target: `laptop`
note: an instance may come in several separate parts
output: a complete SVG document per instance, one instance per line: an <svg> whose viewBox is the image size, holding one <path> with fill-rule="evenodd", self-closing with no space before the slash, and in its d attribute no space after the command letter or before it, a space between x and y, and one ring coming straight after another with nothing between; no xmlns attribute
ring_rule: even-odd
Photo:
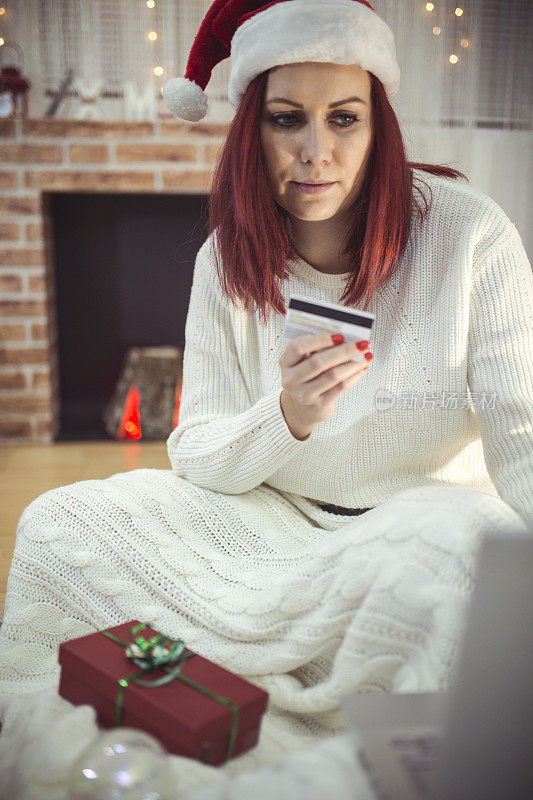
<svg viewBox="0 0 533 800"><path fill-rule="evenodd" d="M483 535L478 551L476 584L467 612L454 681L448 693L358 694L344 698L341 705L348 725L355 735L358 759L368 778L369 788L377 800L531 800L533 796L533 531L523 535L502 531Z"/></svg>

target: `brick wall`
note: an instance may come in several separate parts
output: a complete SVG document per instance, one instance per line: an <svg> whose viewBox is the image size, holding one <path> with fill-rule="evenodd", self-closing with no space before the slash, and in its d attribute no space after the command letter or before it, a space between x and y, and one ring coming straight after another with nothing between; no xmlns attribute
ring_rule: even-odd
<svg viewBox="0 0 533 800"><path fill-rule="evenodd" d="M0 443L31 442L52 442L59 431L59 385L54 277L54 250L48 192L150 192L174 194L181 191L205 193L209 191L216 156L229 127L224 123L188 123L175 120L151 122L58 120L46 119L0 119Z"/></svg>

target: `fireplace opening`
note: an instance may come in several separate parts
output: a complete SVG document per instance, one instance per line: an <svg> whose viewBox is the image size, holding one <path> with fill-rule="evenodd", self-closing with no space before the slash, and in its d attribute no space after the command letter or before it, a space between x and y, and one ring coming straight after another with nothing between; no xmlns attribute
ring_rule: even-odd
<svg viewBox="0 0 533 800"><path fill-rule="evenodd" d="M126 354L132 347L177 347L184 351L185 326L196 254L208 235L206 194L52 193L50 198L54 239L60 385L60 428L55 441L112 439L104 425L104 412L114 392Z"/></svg>

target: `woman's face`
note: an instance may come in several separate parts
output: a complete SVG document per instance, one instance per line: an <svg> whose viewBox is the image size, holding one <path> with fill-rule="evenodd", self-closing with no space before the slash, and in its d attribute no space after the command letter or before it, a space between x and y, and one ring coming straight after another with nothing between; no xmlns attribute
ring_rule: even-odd
<svg viewBox="0 0 533 800"><path fill-rule="evenodd" d="M269 72L260 126L262 146L270 183L276 202L292 215L303 220L326 220L349 209L357 199L364 176L365 158L368 154L371 138L371 84L369 74L358 66L316 62L307 62L274 67ZM315 194L303 193L298 184L305 181L333 183L327 190ZM365 102L346 101L356 96ZM331 109L327 106L343 101ZM280 98L290 101L286 103L274 98Z"/></svg>

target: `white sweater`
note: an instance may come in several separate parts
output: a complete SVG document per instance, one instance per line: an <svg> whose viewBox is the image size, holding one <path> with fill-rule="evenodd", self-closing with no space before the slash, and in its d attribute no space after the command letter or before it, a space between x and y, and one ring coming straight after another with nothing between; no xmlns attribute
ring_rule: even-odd
<svg viewBox="0 0 533 800"><path fill-rule="evenodd" d="M426 485L457 484L501 497L533 527L533 273L517 229L494 200L462 181L441 178L415 170L433 189L433 205L422 226L415 210L409 244L391 281L375 293L367 309L376 315L369 343L374 356L364 377L337 401L334 416L314 429L306 440L300 441L290 433L280 406L284 316L273 311L266 326L259 317L233 305L222 292L213 257L213 236L208 238L197 254L186 326L182 396L178 425L166 441L173 473L217 493L239 494L265 483L281 492L295 493L314 500L354 508L374 507L405 488ZM291 292L305 293L309 298L338 303L349 274L323 274L301 259L289 263L290 275L281 288L287 307ZM425 207L417 190L418 203Z"/></svg>

